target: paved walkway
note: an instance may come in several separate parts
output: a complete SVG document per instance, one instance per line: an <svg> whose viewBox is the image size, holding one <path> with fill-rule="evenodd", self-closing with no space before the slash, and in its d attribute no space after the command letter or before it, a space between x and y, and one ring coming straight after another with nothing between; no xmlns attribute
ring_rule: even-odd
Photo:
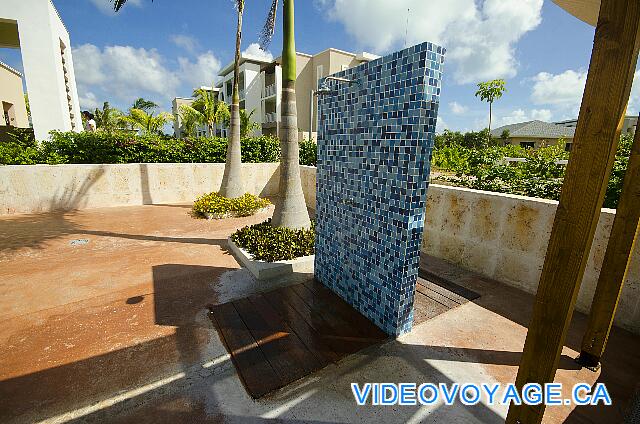
<svg viewBox="0 0 640 424"><path fill-rule="evenodd" d="M502 422L507 409L493 406L355 407L350 382L510 382L514 381L534 297L431 258L424 258L424 266L481 295L478 299L443 313L417 326L414 331L398 340L366 349L257 401L248 396L207 314L206 305L226 302L267 288L250 277L224 248L226 238L235 228L265 219L269 213L249 218L209 221L192 219L185 205L98 209L69 213L0 217L0 422L32 422L36 420L94 422L261 422L274 419L284 422ZM546 422L619 422L640 375L640 337L616 329L612 334L601 373L577 369L571 358L576 356L585 322L584 315L576 314L556 379L568 385L578 382L606 381L615 402L613 407L547 408Z"/></svg>

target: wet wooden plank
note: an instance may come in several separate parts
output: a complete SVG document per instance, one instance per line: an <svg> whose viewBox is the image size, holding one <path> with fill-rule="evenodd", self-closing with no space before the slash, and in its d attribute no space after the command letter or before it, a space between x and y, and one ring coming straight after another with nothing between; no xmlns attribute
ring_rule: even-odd
<svg viewBox="0 0 640 424"><path fill-rule="evenodd" d="M433 300L434 301L439 303L444 306L448 309L454 308L460 305L460 304L444 296L439 293L432 290L425 286L418 284L416 287L416 291Z"/></svg>
<svg viewBox="0 0 640 424"><path fill-rule="evenodd" d="M255 340L232 304L228 303L211 307L211 311L217 327L236 367L238 373L250 395L254 398L258 398L270 392L283 384L279 377L275 372L258 346Z"/></svg>
<svg viewBox="0 0 640 424"><path fill-rule="evenodd" d="M378 337L373 337L368 334L370 329L359 325L350 318L344 318L337 312L333 303L329 304L316 296L302 284L291 287L295 292L309 307L312 314L320 315L335 331L337 340L347 343L351 345L349 349L355 349L354 352L361 350L369 346L380 342L382 340Z"/></svg>
<svg viewBox="0 0 640 424"><path fill-rule="evenodd" d="M304 286L313 293L321 307L331 308L345 320L355 326L357 331L361 331L363 335L367 335L375 339L384 340L389 337L381 329L358 311L356 310L343 299L315 279L304 282Z"/></svg>
<svg viewBox="0 0 640 424"><path fill-rule="evenodd" d="M294 360L301 368L305 375L309 374L327 365L326 361L320 361L308 348L298 335L287 323L262 295L257 294L249 297L249 299L254 306L254 310L269 326L274 333L285 333L289 335L280 339L282 347L289 350Z"/></svg>
<svg viewBox="0 0 640 424"><path fill-rule="evenodd" d="M460 304L465 303L462 299L469 301L475 300L480 297L480 294L457 284L453 283L449 277L448 279L446 272L438 273L437 270L431 271L423 267L419 268L419 275L418 282L424 281L426 280L432 284L460 297L461 299Z"/></svg>
<svg viewBox="0 0 640 424"><path fill-rule="evenodd" d="M288 303L292 306L317 333L324 343L328 344L334 352L338 355L340 359L347 355L354 353L362 349L362 345L352 343L345 335L344 331L339 331L332 323L327 321L319 311L311 309L307 303L298 295L292 287L286 287L276 291L277 294L284 297Z"/></svg>
<svg viewBox="0 0 640 424"><path fill-rule="evenodd" d="M303 367L297 359L295 352L297 348L296 344L291 340L291 334L286 332L277 330L281 325L270 323L261 316L261 311L257 310L249 299L246 298L232 302L234 306L262 352L273 369L279 377L282 386L298 379L307 374Z"/></svg>
<svg viewBox="0 0 640 424"><path fill-rule="evenodd" d="M334 352L331 348L319 335L304 319L297 310L287 303L283 297L274 292L267 292L262 295L279 314L282 318L298 336L311 352L315 354L323 367L332 362L338 361L341 356Z"/></svg>

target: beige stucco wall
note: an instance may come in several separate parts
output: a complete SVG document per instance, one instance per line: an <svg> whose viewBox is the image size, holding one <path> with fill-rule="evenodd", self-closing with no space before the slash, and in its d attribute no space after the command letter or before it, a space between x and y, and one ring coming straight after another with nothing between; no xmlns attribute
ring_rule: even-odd
<svg viewBox="0 0 640 424"><path fill-rule="evenodd" d="M521 142L535 142L534 148L536 149L542 147L543 145L546 146L556 145L559 139L555 138L540 139L536 138L513 137L509 139L509 143L513 145L520 146ZM569 138L564 138L564 142L568 143L572 143L573 139L572 137L567 137Z"/></svg>
<svg viewBox="0 0 640 424"><path fill-rule="evenodd" d="M423 244L424 252L450 261L531 293L536 293L555 213L558 203L555 201L454 187L442 186L432 184L429 189ZM602 209L600 218L576 306L577 310L587 313L590 307L616 210ZM636 246L616 317L616 324L640 335L640 246Z"/></svg>
<svg viewBox="0 0 640 424"><path fill-rule="evenodd" d="M555 201L431 184L429 188L422 250L426 253L439 257L531 293L536 292L557 204ZM115 165L62 165L0 166L0 214L43 212L55 209L66 209L148 204L189 202L201 194L219 189L225 164L119 164ZM577 310L588 313L615 212L603 208L577 302ZM620 302L616 318L616 324L640 335L640 246L633 252L630 270ZM279 181L278 163L266 164L244 164L246 191L263 196L277 195ZM301 166L301 179L307 205L310 209L316 210L316 167Z"/></svg>
<svg viewBox="0 0 640 424"><path fill-rule="evenodd" d="M29 213L114 206L190 202L198 196L208 192L220 190L224 167L223 163L207 164L128 164L0 166L0 214ZM272 196L277 194L279 172L277 163L264 163L262 164L245 164L243 172L247 192L263 196Z"/></svg>
<svg viewBox="0 0 640 424"><path fill-rule="evenodd" d="M26 108L24 97L22 78L19 74L1 64L0 65L0 112L3 112L3 103L8 103L13 105L9 115L12 120L11 125L16 127L25 128L29 127L29 123ZM5 125L4 116L0 116L0 125Z"/></svg>

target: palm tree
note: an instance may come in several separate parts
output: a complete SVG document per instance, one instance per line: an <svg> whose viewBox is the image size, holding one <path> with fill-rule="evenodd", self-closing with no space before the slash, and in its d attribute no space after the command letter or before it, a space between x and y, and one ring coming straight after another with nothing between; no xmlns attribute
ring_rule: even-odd
<svg viewBox="0 0 640 424"><path fill-rule="evenodd" d="M105 132L110 133L123 127L123 114L120 110L110 107L109 102L103 102L103 108L101 109L96 108L94 113L97 129Z"/></svg>
<svg viewBox="0 0 640 424"><path fill-rule="evenodd" d="M310 228L310 220L306 205L300 177L298 131L295 87L296 75L296 62L294 20L294 0L283 0L283 34L282 67L282 101L280 134L281 152L280 181L280 195L276 202L272 225L293 228ZM261 47L265 49L274 34L278 0L273 1L261 38Z"/></svg>
<svg viewBox="0 0 640 424"><path fill-rule="evenodd" d="M238 197L244 194L244 186L242 176L241 147L240 140L239 86L238 88L240 52L242 33L242 20L245 4L245 0L235 0L235 4L237 12L237 20L236 43L234 67L234 80L231 111L231 117L230 134L228 143L225 168L221 187L220 194L226 197ZM127 0L112 0L116 13L123 7Z"/></svg>
<svg viewBox="0 0 640 424"><path fill-rule="evenodd" d="M255 109L248 113L247 113L246 109L240 109L240 121L241 123L240 128L241 138L245 137L251 132L259 128L260 128L260 124L252 120L252 117L255 112Z"/></svg>
<svg viewBox="0 0 640 424"><path fill-rule="evenodd" d="M227 105L223 102L218 100L217 96L212 90L208 90L203 88L195 89L192 95L195 99L191 106L196 111L200 113L200 123L207 126L207 136L214 136L213 127L217 124L229 121L229 111Z"/></svg>
<svg viewBox="0 0 640 424"><path fill-rule="evenodd" d="M187 105L180 105L179 110L179 114L181 125L181 133L185 134L188 137L192 137L195 133L196 127L204 122L204 118L202 114L191 106ZM175 124L177 125L177 121Z"/></svg>
<svg viewBox="0 0 640 424"><path fill-rule="evenodd" d="M496 79L491 81L481 82L477 84L478 89L475 94L476 97L480 97L481 101L487 101L489 104L489 114L488 137L488 145L491 145L491 134L492 112L492 105L495 100L501 98L506 88L506 82L502 79Z"/></svg>
<svg viewBox="0 0 640 424"><path fill-rule="evenodd" d="M153 113L147 113L140 109L131 108L129 111L129 115L123 117L122 119L134 127L141 129L144 134L160 134L164 125L173 119L173 115L166 112L162 112L155 116Z"/></svg>
<svg viewBox="0 0 640 424"><path fill-rule="evenodd" d="M233 90L231 107L230 126L230 133L228 139L228 143L225 168L220 191L220 195L230 198L238 197L244 194L244 187L242 175L241 150L240 118L239 93L239 69L240 53L242 33L242 22L245 0L235 0L237 15L236 47L235 52Z"/></svg>
<svg viewBox="0 0 640 424"><path fill-rule="evenodd" d="M159 105L154 102L143 98L140 98L136 99L132 106L132 108L142 110L148 113L156 109Z"/></svg>

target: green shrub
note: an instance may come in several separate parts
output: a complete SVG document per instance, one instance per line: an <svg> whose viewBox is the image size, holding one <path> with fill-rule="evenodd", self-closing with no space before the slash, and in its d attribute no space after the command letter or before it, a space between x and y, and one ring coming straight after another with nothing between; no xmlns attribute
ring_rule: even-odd
<svg viewBox="0 0 640 424"><path fill-rule="evenodd" d="M254 195L248 193L236 198L228 198L223 196L216 192L212 192L196 199L192 208L193 213L199 216L211 215L216 218L223 218L229 216L249 216L254 214L259 210L266 207L270 204L269 200L260 198Z"/></svg>
<svg viewBox="0 0 640 424"><path fill-rule="evenodd" d="M294 230L283 227L273 227L270 219L262 223L242 228L232 234L231 238L234 243L248 252L252 255L254 259L270 262L282 260L290 260L300 257L314 254L315 236L315 224L313 221L311 229L298 229Z"/></svg>
<svg viewBox="0 0 640 424"><path fill-rule="evenodd" d="M316 166L317 162L317 144L313 141L304 140L299 143L299 161L301 165Z"/></svg>
<svg viewBox="0 0 640 424"><path fill-rule="evenodd" d="M80 133L70 132L52 132L50 139L29 146L13 142L0 144L0 164L29 164L36 163L59 164L63 163L76 164L115 163L221 163L226 161L227 139L218 137L206 138L178 139L157 135L138 135L123 131L111 133L99 131L93 133L85 132ZM278 162L280 148L278 138L262 136L241 139L242 161L246 163L265 162Z"/></svg>

